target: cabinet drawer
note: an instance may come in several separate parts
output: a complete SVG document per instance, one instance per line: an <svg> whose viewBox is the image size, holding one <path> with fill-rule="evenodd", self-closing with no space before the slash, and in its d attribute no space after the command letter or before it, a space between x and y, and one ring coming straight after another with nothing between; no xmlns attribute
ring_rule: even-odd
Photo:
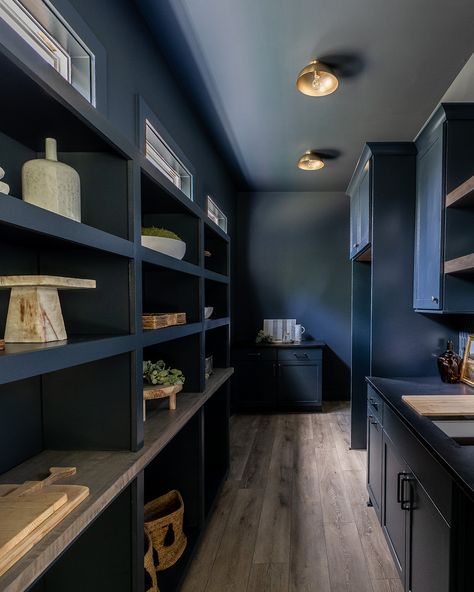
<svg viewBox="0 0 474 592"><path fill-rule="evenodd" d="M233 359L239 361L256 361L260 360L271 361L276 360L277 356L277 351L273 348L259 348L249 348L235 349L233 352Z"/></svg>
<svg viewBox="0 0 474 592"><path fill-rule="evenodd" d="M322 349L298 348L293 349L283 349L278 351L278 360L281 361L307 362L308 361L318 361L322 359Z"/></svg>
<svg viewBox="0 0 474 592"><path fill-rule="evenodd" d="M367 397L368 407L368 415L372 414L377 418L383 426L383 402L380 396L376 392L375 390L368 386L368 393Z"/></svg>

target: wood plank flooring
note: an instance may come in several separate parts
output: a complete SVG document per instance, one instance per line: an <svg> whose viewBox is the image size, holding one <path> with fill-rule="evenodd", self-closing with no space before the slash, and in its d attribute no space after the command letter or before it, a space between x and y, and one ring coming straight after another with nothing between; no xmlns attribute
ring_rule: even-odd
<svg viewBox="0 0 474 592"><path fill-rule="evenodd" d="M366 506L365 470L366 452L349 450L350 427L348 403L328 403L321 414L253 415L237 415L231 419L231 463L230 472L206 531L197 550L181 592L402 592L402 587L373 509Z"/></svg>

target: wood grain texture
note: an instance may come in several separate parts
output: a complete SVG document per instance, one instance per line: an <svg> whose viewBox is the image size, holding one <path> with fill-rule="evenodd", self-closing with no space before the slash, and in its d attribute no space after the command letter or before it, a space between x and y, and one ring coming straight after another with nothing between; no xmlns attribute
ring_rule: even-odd
<svg viewBox="0 0 474 592"><path fill-rule="evenodd" d="M458 416L463 415L470 416L474 416L474 396L468 395L422 395L414 396L406 395L401 397L403 401L421 415L426 416Z"/></svg>
<svg viewBox="0 0 474 592"><path fill-rule="evenodd" d="M446 196L446 207L457 206L455 207L466 206L471 206L474 201L474 176L472 176Z"/></svg>
<svg viewBox="0 0 474 592"><path fill-rule="evenodd" d="M336 448L328 448L318 451L318 461L320 480L320 490L321 502L323 510L324 522L332 523L336 524L353 522L354 519L349 501L349 497L348 492L345 487L337 453Z"/></svg>
<svg viewBox="0 0 474 592"><path fill-rule="evenodd" d="M259 421L254 442L243 473L240 485L244 488L265 488L268 477L268 471L275 434L276 424L276 420L274 416L262 416Z"/></svg>
<svg viewBox="0 0 474 592"><path fill-rule="evenodd" d="M288 563L284 563L280 564L253 564L251 570L247 588L247 592L288 592L289 567Z"/></svg>
<svg viewBox="0 0 474 592"><path fill-rule="evenodd" d="M372 592L372 588L367 567L358 532L355 523L325 522L324 527L328 558L331 587L331 592Z"/></svg>
<svg viewBox="0 0 474 592"><path fill-rule="evenodd" d="M224 532L209 578L206 592L239 592L246 589L251 569L256 536L261 511L263 496L263 490L255 489L238 489L233 507L229 516Z"/></svg>
<svg viewBox="0 0 474 592"><path fill-rule="evenodd" d="M202 393L183 393L180 399L180 404L175 411L161 409L150 415L145 425L145 445L139 452L113 451L56 451L48 450L43 452L1 476L0 483L19 483L47 473L50 466L77 466L77 475L71 477L69 483L87 484L91 494L72 512L66 517L23 558L19 561L0 578L0 591L5 592L14 592L27 589L90 524L110 502L114 500L166 445L189 420L230 377L234 368L227 369L216 369L206 384L206 391Z"/></svg>
<svg viewBox="0 0 474 592"><path fill-rule="evenodd" d="M444 273L446 274L463 272L466 273L470 273L474 272L474 254L470 252L470 254L453 259L445 261L444 266Z"/></svg>
<svg viewBox="0 0 474 592"><path fill-rule="evenodd" d="M64 289L91 289L96 288L96 280L44 275L18 275L14 276L0 276L0 288L25 287L38 287Z"/></svg>
<svg viewBox="0 0 474 592"><path fill-rule="evenodd" d="M257 563L289 563L290 547L290 508L292 489L293 465L293 455L294 449L292 441L291 417L278 417L277 430L273 447L264 496L253 561Z"/></svg>
<svg viewBox="0 0 474 592"><path fill-rule="evenodd" d="M234 480L227 482L218 501L214 515L198 549L184 584L184 592L370 592L403 592L374 510L366 506L367 498L365 465L365 452L349 450L350 421L347 402L325 405L325 413L264 416L244 415L233 417L231 423L231 457L237 465L229 469Z"/></svg>

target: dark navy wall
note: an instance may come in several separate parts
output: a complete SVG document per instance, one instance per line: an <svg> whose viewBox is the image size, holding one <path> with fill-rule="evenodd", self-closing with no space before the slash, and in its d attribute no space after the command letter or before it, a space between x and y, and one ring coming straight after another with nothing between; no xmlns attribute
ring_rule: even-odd
<svg viewBox="0 0 474 592"><path fill-rule="evenodd" d="M235 190L224 161L220 158L200 120L196 116L192 107L183 97L144 20L131 0L68 0L73 7L103 45L107 54L107 91L108 99L107 116L120 132L132 141L136 142L136 95L140 94L191 162L197 173L195 180L195 201L202 206L206 194L210 193L228 216L232 234L235 208ZM58 9L64 0L58 3Z"/></svg>
<svg viewBox="0 0 474 592"><path fill-rule="evenodd" d="M263 325L263 318L295 318L306 327L307 333L326 342L328 347L324 369L323 395L325 399L349 398L350 333L350 267L348 251L349 245L349 199L344 193L292 192L273 193L242 193L238 195L236 262L236 274L234 278L234 313L233 336L236 341L252 339Z"/></svg>

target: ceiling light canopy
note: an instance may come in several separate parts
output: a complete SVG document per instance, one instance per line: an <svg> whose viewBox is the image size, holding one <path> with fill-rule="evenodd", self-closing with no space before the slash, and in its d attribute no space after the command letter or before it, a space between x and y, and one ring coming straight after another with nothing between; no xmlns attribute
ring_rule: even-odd
<svg viewBox="0 0 474 592"><path fill-rule="evenodd" d="M312 60L307 67L302 69L298 76L296 84L299 91L310 96L325 96L334 92L338 87L339 82L332 69L327 65L317 60Z"/></svg>
<svg viewBox="0 0 474 592"><path fill-rule="evenodd" d="M309 150L298 160L298 168L305 170L317 170L322 169L325 165L324 161L321 156Z"/></svg>

